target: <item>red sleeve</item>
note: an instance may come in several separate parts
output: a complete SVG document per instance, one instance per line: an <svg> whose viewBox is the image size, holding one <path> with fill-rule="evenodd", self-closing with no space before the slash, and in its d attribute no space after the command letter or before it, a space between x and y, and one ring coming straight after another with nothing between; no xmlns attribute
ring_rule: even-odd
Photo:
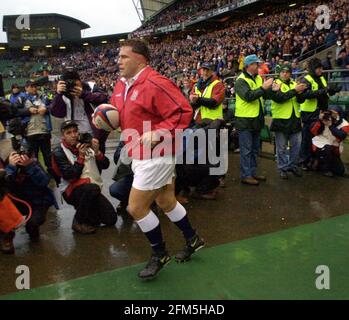
<svg viewBox="0 0 349 320"><path fill-rule="evenodd" d="M311 129L311 134L312 132L313 136L315 136L319 134L319 131L322 125L322 123L318 120L319 121L315 122Z"/></svg>
<svg viewBox="0 0 349 320"><path fill-rule="evenodd" d="M217 101L218 105L219 105L224 101L225 97L225 88L222 82L218 82L213 89L212 94L212 98Z"/></svg>
<svg viewBox="0 0 349 320"><path fill-rule="evenodd" d="M149 80L152 84L152 88L153 92L150 96L157 97L153 101L156 108L164 120L157 124L155 127L156 130L161 129L166 129L171 130L173 135L175 129L183 129L188 127L192 118L193 113L192 108L187 100L183 95L178 87L168 79L163 79L160 81L155 81Z"/></svg>

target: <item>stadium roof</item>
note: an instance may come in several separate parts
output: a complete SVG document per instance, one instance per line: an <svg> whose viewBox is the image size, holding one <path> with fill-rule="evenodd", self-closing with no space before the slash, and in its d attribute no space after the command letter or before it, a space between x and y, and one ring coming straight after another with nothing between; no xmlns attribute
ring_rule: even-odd
<svg viewBox="0 0 349 320"><path fill-rule="evenodd" d="M82 30L90 28L91 27L87 24L77 19L68 16L55 13L49 13L45 14L30 14L30 18L32 19L39 18L52 18L68 20L77 24L80 28ZM9 24L10 23L16 18L20 15L5 15L3 18L3 31L7 31L7 28Z"/></svg>
<svg viewBox="0 0 349 320"><path fill-rule="evenodd" d="M139 17L142 22L146 20L166 7L170 4L175 2L178 0L132 0L135 7L137 11Z"/></svg>

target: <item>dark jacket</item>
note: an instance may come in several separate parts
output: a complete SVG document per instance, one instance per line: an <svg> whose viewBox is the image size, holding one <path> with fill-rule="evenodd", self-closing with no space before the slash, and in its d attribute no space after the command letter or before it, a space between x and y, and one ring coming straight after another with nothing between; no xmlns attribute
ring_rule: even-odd
<svg viewBox="0 0 349 320"><path fill-rule="evenodd" d="M255 90L251 90L250 85L243 79L241 78L236 81L235 86L235 92L244 100L248 102L254 101L262 97L265 99L268 99L270 94L269 91L271 90L265 90L262 88ZM260 105L260 112L258 117L254 118L248 118L236 117L236 127L238 130L242 130L257 131L261 130L264 126L264 113L261 102ZM243 71L245 76L255 81L255 77L251 76L247 71Z"/></svg>
<svg viewBox="0 0 349 320"><path fill-rule="evenodd" d="M29 203L33 207L44 207L54 205L58 209L57 203L54 196L52 191L48 187L50 179L46 172L42 168L39 163L34 163L26 167L20 168L20 169L9 164L4 168L9 176L9 180L8 187L10 193L16 197Z"/></svg>
<svg viewBox="0 0 349 320"><path fill-rule="evenodd" d="M87 91L83 91L81 98L84 102L84 106L86 114L89 120L95 138L99 139L104 138L109 134L102 130L97 129L92 122L92 115L94 111L94 107L95 107L103 103L107 103L108 99L107 95L103 93L92 93ZM67 106L63 99L63 94L57 94L52 102L50 110L53 116L59 118L63 118L67 117ZM72 109L72 113L69 117L70 119L74 119L74 105L71 99Z"/></svg>

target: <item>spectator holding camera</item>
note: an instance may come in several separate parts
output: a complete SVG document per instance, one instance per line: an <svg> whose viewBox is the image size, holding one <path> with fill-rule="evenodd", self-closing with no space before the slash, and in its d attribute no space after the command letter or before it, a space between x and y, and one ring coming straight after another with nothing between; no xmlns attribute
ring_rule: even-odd
<svg viewBox="0 0 349 320"><path fill-rule="evenodd" d="M53 205L58 206L52 192L48 187L49 181L49 177L36 160L30 153L22 153L12 152L9 157L7 162L2 162L1 160L0 166L6 170L7 178L7 184L8 192L17 198L27 203L32 209L32 215L25 227L26 230L32 242L36 242L40 240L40 226L45 222L48 209ZM3 253L14 253L13 240L15 234L13 231L6 234L3 234L1 238L1 248ZM24 215L28 215L28 208L22 203L15 203L20 212Z"/></svg>
<svg viewBox="0 0 349 320"><path fill-rule="evenodd" d="M320 112L328 109L329 96L333 95L340 91L340 87L335 84L328 84L323 74L323 66L321 62L318 58L312 58L308 64L308 73L301 82L306 84L307 89L297 97L300 104L301 112L301 117L303 125L302 130L301 161L303 170L309 170L311 165L312 155L311 151L312 145L312 140L311 127L313 123L318 120Z"/></svg>
<svg viewBox="0 0 349 320"><path fill-rule="evenodd" d="M74 120L78 125L81 133L88 133L93 134L95 138L99 140L102 152L105 152L105 143L108 136L108 133L95 127L92 121L92 116L95 107L103 103L108 103L108 97L106 94L99 92L92 93L91 91L85 89L79 75L76 71L68 71L63 74L61 81L58 82L57 87L57 93L52 103L51 114L58 118L63 118L66 120Z"/></svg>
<svg viewBox="0 0 349 320"><path fill-rule="evenodd" d="M38 94L37 85L32 81L27 81L25 87L26 92L23 99L25 109L30 112L30 116L23 118L23 122L26 126L26 139L28 142L30 147L33 151L37 159L40 151L42 153L47 171L52 176L51 159L51 134L52 128L51 121L47 104L48 104L47 100Z"/></svg>
<svg viewBox="0 0 349 320"><path fill-rule="evenodd" d="M69 204L74 206L76 213L73 222L72 229L76 232L82 234L91 234L96 232L96 227L102 224L109 226L115 225L117 218L116 213L112 205L106 197L101 193L103 182L100 173L100 169L107 169L109 166L109 161L100 150L99 142L90 135L90 139L85 138L82 140L79 132L78 123L72 120L67 120L61 124L62 144L53 151L53 167L57 176L61 177L63 180L61 187L65 201Z"/></svg>
<svg viewBox="0 0 349 320"><path fill-rule="evenodd" d="M319 120L314 123L311 129L311 132L314 136L312 140L313 148L312 150L315 157L315 167L323 171L325 176L333 177L335 175L343 176L345 172L345 168L341 160L340 156L343 151L343 143L349 132L349 123L344 118L344 112L339 106L335 106L326 111L320 111Z"/></svg>

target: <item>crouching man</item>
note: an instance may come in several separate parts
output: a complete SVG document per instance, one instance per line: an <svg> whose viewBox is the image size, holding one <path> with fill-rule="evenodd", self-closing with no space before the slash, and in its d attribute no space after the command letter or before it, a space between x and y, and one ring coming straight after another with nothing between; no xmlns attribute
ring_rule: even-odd
<svg viewBox="0 0 349 320"><path fill-rule="evenodd" d="M6 191L19 200L14 203L21 214L28 215L30 207L32 211L32 216L26 224L25 228L32 242L38 242L40 239L40 227L45 222L48 209L53 205L57 206L53 193L48 187L49 181L49 177L36 160L31 154L20 154L16 152L12 152L7 161L0 160L0 171L6 170ZM4 253L10 254L14 253L13 239L15 235L14 231L4 233L0 231L0 251Z"/></svg>
<svg viewBox="0 0 349 320"><path fill-rule="evenodd" d="M344 112L339 106L333 106L327 111L321 112L320 115L319 120L313 124L311 131L314 136L312 140L313 146L313 151L315 158L315 162L314 167L323 171L324 175L331 177L335 175L343 176L345 172L345 168L340 156L343 151L343 143L349 132L349 123L344 118Z"/></svg>
<svg viewBox="0 0 349 320"><path fill-rule="evenodd" d="M72 228L75 232L83 234L91 234L96 232L96 227L102 224L109 226L115 225L117 220L117 216L112 204L109 201L101 192L103 182L100 174L101 170L109 168L109 159L100 151L98 140L87 137L82 137L79 133L78 124L72 120L67 120L61 125L62 140L60 146L55 149L53 153L53 168L56 174L63 179L61 187L65 201L76 209L76 213L73 221Z"/></svg>

